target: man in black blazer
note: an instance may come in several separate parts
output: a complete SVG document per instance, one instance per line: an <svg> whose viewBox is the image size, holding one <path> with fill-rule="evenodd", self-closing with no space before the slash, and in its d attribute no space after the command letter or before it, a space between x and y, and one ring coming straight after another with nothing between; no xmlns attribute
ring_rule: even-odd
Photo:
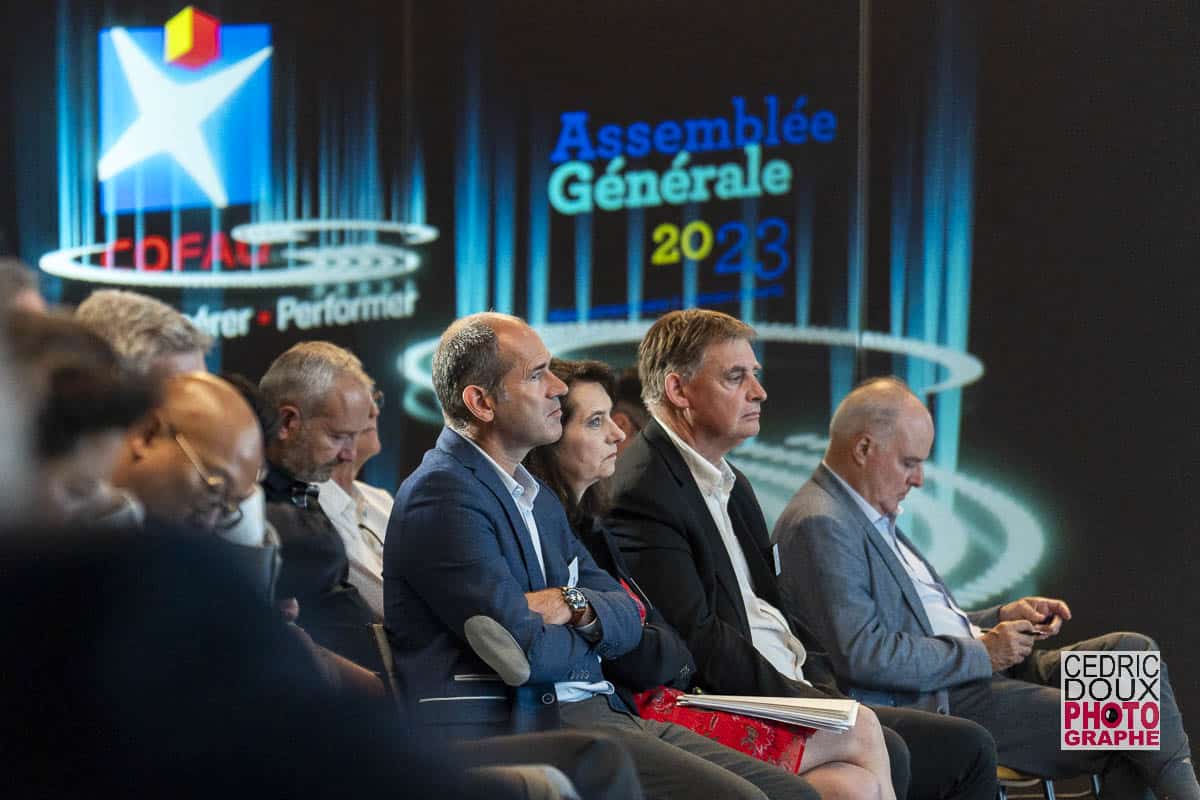
<svg viewBox="0 0 1200 800"><path fill-rule="evenodd" d="M753 328L721 312L694 309L666 314L651 327L638 350L644 400L654 418L620 457L612 483L614 504L608 522L639 584L686 641L697 662L697 686L716 693L779 696L841 696L825 657L810 651L805 631L779 610L778 562L770 547L765 520L747 479L724 459L729 451L759 431L759 418L766 393L758 379L759 366L752 350ZM905 741L888 737L889 750L909 748L908 759L893 752L893 768L911 766L911 797L991 798L995 796L995 750L990 734L974 723L916 711L877 707L878 719Z"/></svg>

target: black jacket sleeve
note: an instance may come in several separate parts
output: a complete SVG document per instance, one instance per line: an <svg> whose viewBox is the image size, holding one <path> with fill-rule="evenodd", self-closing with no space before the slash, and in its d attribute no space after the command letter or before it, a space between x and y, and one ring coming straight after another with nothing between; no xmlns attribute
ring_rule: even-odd
<svg viewBox="0 0 1200 800"><path fill-rule="evenodd" d="M626 585L641 601L647 612L640 642L631 652L605 663L605 673L610 681L635 693L665 685L682 690L690 688L695 671L695 664L691 654L683 640L642 592L626 566L619 550L607 531L595 519L586 519L577 525L575 532L600 566Z"/></svg>

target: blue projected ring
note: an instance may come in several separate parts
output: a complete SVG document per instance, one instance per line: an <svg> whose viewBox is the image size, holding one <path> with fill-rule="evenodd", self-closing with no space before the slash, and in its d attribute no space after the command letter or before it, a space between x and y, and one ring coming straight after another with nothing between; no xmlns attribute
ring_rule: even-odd
<svg viewBox="0 0 1200 800"><path fill-rule="evenodd" d="M984 373L983 363L970 354L927 342L874 332L859 332L841 329L818 327L799 327L787 324L759 322L755 324L756 340L851 347L921 358L945 368L946 378L926 388L924 393L933 394L965 386L978 380ZM550 352L561 356L583 349L640 342L653 320L548 324L538 326L537 330ZM398 366L408 382L421 387L432 388L432 379L428 363L437 344L436 338L411 345L401 356ZM434 412L434 420L440 419L440 414Z"/></svg>
<svg viewBox="0 0 1200 800"><path fill-rule="evenodd" d="M420 266L420 256L409 248L435 241L439 231L430 225L372 220L297 220L292 221L255 223L237 226L230 233L234 240L253 247L265 245L286 245L274 257L282 265L223 271L165 270L149 271L90 264L85 261L89 257L104 254L111 246L103 243L59 250L43 255L38 263L42 270L57 277L89 282L145 288L226 288L259 289L385 279L411 274ZM398 235L403 244L368 242L303 247L310 234L331 232Z"/></svg>
<svg viewBox="0 0 1200 800"><path fill-rule="evenodd" d="M944 575L952 577L957 599L968 608L1001 598L1030 578L1045 552L1045 534L1041 525L1025 507L999 488L958 472L948 472L932 464L926 465L927 488L910 494L905 503L907 525L931 562ZM924 359L945 369L945 379L925 390L931 394L957 389L977 381L985 371L982 362L970 354L927 342L879 333L756 322L757 340L852 347ZM787 436L779 446L752 439L733 452L740 469L752 480L769 525L773 524L803 479L817 467L829 440L816 435L804 433ZM652 320L548 324L536 328L550 351L561 357L591 348L640 342ZM408 383L404 406L410 415L436 425L442 417L431 397L432 381L430 366L436 338L410 345L396 364Z"/></svg>

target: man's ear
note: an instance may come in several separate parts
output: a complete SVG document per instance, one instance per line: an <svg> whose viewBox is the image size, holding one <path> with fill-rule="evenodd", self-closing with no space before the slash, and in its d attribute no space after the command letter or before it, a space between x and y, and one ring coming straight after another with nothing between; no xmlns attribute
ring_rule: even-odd
<svg viewBox="0 0 1200 800"><path fill-rule="evenodd" d="M302 417L299 408L293 404L282 404L278 410L278 426L277 439L284 441L296 435L302 422Z"/></svg>
<svg viewBox="0 0 1200 800"><path fill-rule="evenodd" d="M155 413L150 413L130 427L125 438L135 461L145 458L154 440L163 431L164 423Z"/></svg>
<svg viewBox="0 0 1200 800"><path fill-rule="evenodd" d="M664 397L671 406L677 409L683 409L690 408L690 402L686 395L686 383L680 375L672 372L667 374L664 384Z"/></svg>
<svg viewBox="0 0 1200 800"><path fill-rule="evenodd" d="M860 466L864 466L868 455L872 447L877 447L878 443L874 441L869 434L863 432L855 441L852 451L852 456L856 464Z"/></svg>
<svg viewBox="0 0 1200 800"><path fill-rule="evenodd" d="M489 423L495 419L495 398L477 385L469 385L463 389L462 398L464 404L470 413L480 422Z"/></svg>

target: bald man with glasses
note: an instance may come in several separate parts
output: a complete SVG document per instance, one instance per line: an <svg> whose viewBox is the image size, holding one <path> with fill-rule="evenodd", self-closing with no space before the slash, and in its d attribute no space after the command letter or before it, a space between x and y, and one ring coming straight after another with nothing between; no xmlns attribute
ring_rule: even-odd
<svg viewBox="0 0 1200 800"><path fill-rule="evenodd" d="M114 471L113 484L132 493L143 504L149 517L206 530L227 530L236 526L242 519L241 503L254 493L264 468L262 439L256 417L239 393L222 379L205 373L191 373L173 377L165 381L162 404L127 434Z"/></svg>

